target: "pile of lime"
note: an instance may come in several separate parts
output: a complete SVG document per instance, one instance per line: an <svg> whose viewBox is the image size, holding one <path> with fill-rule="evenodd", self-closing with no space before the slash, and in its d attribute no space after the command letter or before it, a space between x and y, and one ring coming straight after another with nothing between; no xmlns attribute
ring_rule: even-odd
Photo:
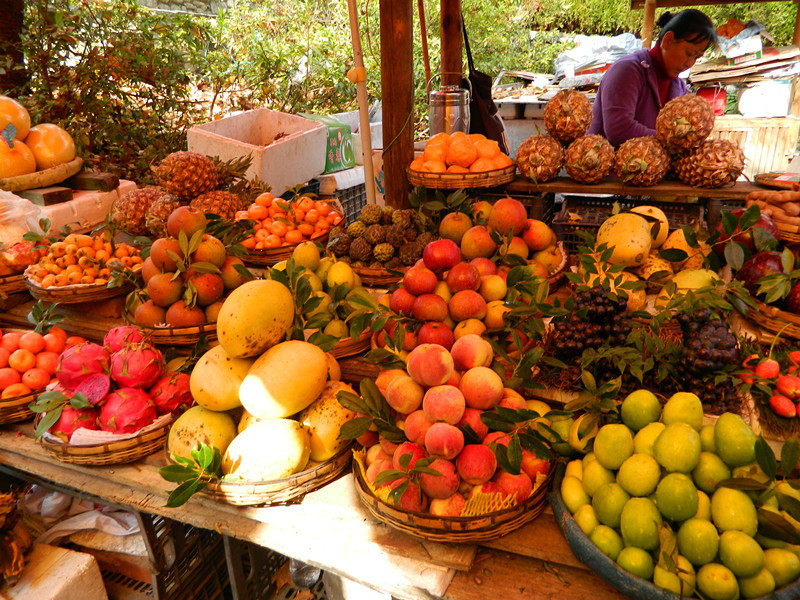
<svg viewBox="0 0 800 600"><path fill-rule="evenodd" d="M800 493L785 482L778 483L778 492L758 503L758 493L717 484L736 477L764 476L755 459L756 436L738 414L722 413L713 425L703 425L702 401L692 393L676 392L662 408L654 393L640 389L627 396L619 409L623 423L603 425L596 435L591 453L568 463L561 486L561 497L581 529L598 549L629 572L686 598L696 594L710 600L729 600L765 596L800 577L800 547L759 534L758 509L774 511L793 522L786 508L800 501Z"/></svg>

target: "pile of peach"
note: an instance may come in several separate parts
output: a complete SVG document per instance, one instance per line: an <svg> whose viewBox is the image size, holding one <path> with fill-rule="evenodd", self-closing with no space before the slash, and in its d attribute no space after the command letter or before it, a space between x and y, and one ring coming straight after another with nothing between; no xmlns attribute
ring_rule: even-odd
<svg viewBox="0 0 800 600"><path fill-rule="evenodd" d="M46 253L34 264L25 270L26 277L42 288L59 287L80 284L107 285L111 274L110 262L117 260L124 268L139 269L142 261L138 248L124 243L113 244L104 238L80 234L69 233L63 240L54 242L49 246Z"/></svg>
<svg viewBox="0 0 800 600"><path fill-rule="evenodd" d="M241 243L245 248L258 250L269 249L299 244L304 241L315 239L327 233L330 228L342 222L343 216L332 208L331 203L324 200L315 200L308 196L302 196L292 202L279 198L275 198L270 192L259 195L246 211L237 212L235 220L248 220L253 221L254 234L244 239Z"/></svg>
<svg viewBox="0 0 800 600"><path fill-rule="evenodd" d="M442 132L433 136L427 141L422 155L414 159L410 165L411 171L438 173L472 173L492 171L505 168L515 163L501 151L497 142L486 138L481 134L466 134L462 132L457 132L450 134Z"/></svg>
<svg viewBox="0 0 800 600"><path fill-rule="evenodd" d="M60 353L67 347L85 341L82 337L68 336L64 330L54 327L45 335L32 331L0 331L0 398L5 399L17 398L43 389L54 379Z"/></svg>
<svg viewBox="0 0 800 600"><path fill-rule="evenodd" d="M493 347L479 335L471 334L458 339L450 351L437 344L421 344L409 354L405 370L395 369L381 372L375 381L408 440L399 444L391 442L370 431L357 438L367 449L365 459L367 480L374 484L379 474L390 469L406 472L403 476L381 484L393 488L408 481L408 485L398 500L388 496L399 508L446 517L462 515L465 506L478 505L503 506L516 504L527 499L549 471L550 463L523 448L521 472L516 475L499 468L494 449L498 444L509 446L510 434L500 431L490 432L480 415L499 406L514 410L528 408L525 399L513 390L505 387L499 375L489 367L493 359ZM435 458L428 466L440 474L415 473L411 470L418 460L427 457ZM409 455L410 459L405 467L406 460L400 458Z"/></svg>

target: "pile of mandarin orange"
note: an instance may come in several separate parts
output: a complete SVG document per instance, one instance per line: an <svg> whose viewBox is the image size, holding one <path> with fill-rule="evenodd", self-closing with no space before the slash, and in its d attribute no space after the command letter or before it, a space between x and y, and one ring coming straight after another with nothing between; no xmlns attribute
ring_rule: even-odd
<svg viewBox="0 0 800 600"><path fill-rule="evenodd" d="M467 134L463 132L455 132L451 134L442 132L433 136L427 141L422 155L414 159L410 165L411 170L419 172L442 173L474 173L492 171L505 168L513 164L509 156L503 153L496 141L488 139L483 134Z"/></svg>
<svg viewBox="0 0 800 600"><path fill-rule="evenodd" d="M37 263L29 266L25 272L27 278L42 288L59 287L80 284L107 285L111 273L110 262L117 261L124 267L134 269L140 268L142 260L138 249L125 243L112 244L102 237L95 237L87 235L70 233L62 240L51 243L45 255L41 257Z"/></svg>
<svg viewBox="0 0 800 600"><path fill-rule="evenodd" d="M333 208L330 202L323 200L315 200L309 196L302 196L292 201L287 201L268 192L259 195L247 210L236 213L236 220L248 220L253 221L254 234L244 239L241 243L247 249L263 250L293 245L322 236L332 227L342 222L343 216Z"/></svg>

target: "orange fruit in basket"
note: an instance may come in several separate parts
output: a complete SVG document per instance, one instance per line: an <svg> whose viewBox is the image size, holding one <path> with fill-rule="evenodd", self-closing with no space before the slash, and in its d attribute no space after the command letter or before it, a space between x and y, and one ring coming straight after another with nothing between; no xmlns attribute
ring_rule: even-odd
<svg viewBox="0 0 800 600"><path fill-rule="evenodd" d="M410 163L409 168L414 171L422 171L424 162L423 158L421 156L416 158Z"/></svg>
<svg viewBox="0 0 800 600"><path fill-rule="evenodd" d="M10 355L10 352L4 348L0 347L0 368L4 368L8 366L8 359Z"/></svg>
<svg viewBox="0 0 800 600"><path fill-rule="evenodd" d="M12 177L29 174L36 171L36 161L34 156L30 149L22 141L16 140L13 141L13 147L5 140L0 137L0 178Z"/></svg>
<svg viewBox="0 0 800 600"><path fill-rule="evenodd" d="M270 192L266 192L261 194L255 198L254 203L261 206L268 207L273 203L274 197Z"/></svg>
<svg viewBox="0 0 800 600"><path fill-rule="evenodd" d="M257 221L266 218L268 215L268 207L254 203L249 206L247 213L247 217L248 219Z"/></svg>
<svg viewBox="0 0 800 600"><path fill-rule="evenodd" d="M448 148L445 162L449 165L456 165L464 167L470 167L477 157L477 152L473 143L465 134L463 138L452 141Z"/></svg>
<svg viewBox="0 0 800 600"><path fill-rule="evenodd" d="M423 172L440 173L446 172L447 166L443 161L439 160L428 160L423 164L422 169Z"/></svg>
<svg viewBox="0 0 800 600"><path fill-rule="evenodd" d="M321 216L326 216L330 214L332 210L330 204L323 201L319 200L315 202L315 207Z"/></svg>
<svg viewBox="0 0 800 600"><path fill-rule="evenodd" d="M11 122L16 129L15 139L23 140L28 134L31 124L31 119L27 110L21 103L14 99L4 95L0 95L0 132Z"/></svg>
<svg viewBox="0 0 800 600"><path fill-rule="evenodd" d="M5 368L0 368L0 389L5 389L12 385L16 384L21 382L21 374L12 368L8 367L3 367Z"/></svg>
<svg viewBox="0 0 800 600"><path fill-rule="evenodd" d="M285 236L285 241L290 244L296 244L302 242L304 238L303 233L299 230L296 229L292 230L288 230Z"/></svg>
<svg viewBox="0 0 800 600"><path fill-rule="evenodd" d="M478 141L474 144L479 158L485 158L492 159L500 155L501 151L499 145L495 140L484 139Z"/></svg>
<svg viewBox="0 0 800 600"><path fill-rule="evenodd" d="M19 343L19 347L30 351L36 354L45 348L45 341L43 335L34 331L30 331L23 334L20 338Z"/></svg>
<svg viewBox="0 0 800 600"><path fill-rule="evenodd" d="M31 150L36 160L37 170L43 170L72 161L76 156L76 150L75 143L71 135L64 129L56 124L48 123L40 123L30 129L28 134L24 139L25 143Z"/></svg>
<svg viewBox="0 0 800 600"><path fill-rule="evenodd" d="M495 170L494 161L488 158L478 158L469 166L469 171L473 173L479 172L483 172Z"/></svg>
<svg viewBox="0 0 800 600"><path fill-rule="evenodd" d="M449 173L461 173L461 174L470 172L470 169L457 165L451 165L447 167L446 172Z"/></svg>
<svg viewBox="0 0 800 600"><path fill-rule="evenodd" d="M444 132L440 132L429 138L425 145L431 144L435 145L436 144L443 144L447 145L450 141L450 134Z"/></svg>
<svg viewBox="0 0 800 600"><path fill-rule="evenodd" d="M22 383L26 385L29 389L34 390L42 389L49 384L51 377L49 373L43 369L34 367L26 371L22 376Z"/></svg>
<svg viewBox="0 0 800 600"><path fill-rule="evenodd" d="M494 169L503 169L515 163L511 160L510 157L505 154L501 153L501 154L492 159L494 164Z"/></svg>
<svg viewBox="0 0 800 600"><path fill-rule="evenodd" d="M14 383L5 388L0 396L3 399L15 398L29 394L31 390L28 386L22 383Z"/></svg>
<svg viewBox="0 0 800 600"><path fill-rule="evenodd" d="M428 144L424 149L422 157L423 162L436 161L444 162L448 152L448 146L443 144Z"/></svg>
<svg viewBox="0 0 800 600"><path fill-rule="evenodd" d="M473 134L468 134L468 138L474 142L472 143L476 143L479 141L487 140L486 136L482 134L478 133L471 133Z"/></svg>

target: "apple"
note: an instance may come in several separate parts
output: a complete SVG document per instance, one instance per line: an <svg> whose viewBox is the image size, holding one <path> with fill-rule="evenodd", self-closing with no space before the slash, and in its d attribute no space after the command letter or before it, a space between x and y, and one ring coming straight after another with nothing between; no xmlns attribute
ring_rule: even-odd
<svg viewBox="0 0 800 600"><path fill-rule="evenodd" d="M461 252L458 245L450 239L440 239L429 243L423 251L423 261L426 267L431 270L438 273L448 270L457 264L461 261Z"/></svg>
<svg viewBox="0 0 800 600"><path fill-rule="evenodd" d="M470 262L478 271L481 276L497 274L498 268L496 264L488 258L484 257L478 257L471 260Z"/></svg>
<svg viewBox="0 0 800 600"><path fill-rule="evenodd" d="M479 272L473 265L468 262L459 262L448 271L445 280L451 293L455 293L464 290L479 290L481 283L481 277Z"/></svg>
<svg viewBox="0 0 800 600"><path fill-rule="evenodd" d="M417 339L419 344L438 344L449 350L452 346L455 340L453 331L443 322L429 321L424 323L419 329L417 333Z"/></svg>
<svg viewBox="0 0 800 600"><path fill-rule="evenodd" d="M400 287L391 294L389 304L390 307L393 312L406 316L411 316L412 312L412 308L416 299L416 296L412 294L404 287Z"/></svg>
<svg viewBox="0 0 800 600"><path fill-rule="evenodd" d="M403 279L403 287L412 294L417 296L434 292L438 282L436 274L425 266L412 266L405 273Z"/></svg>
<svg viewBox="0 0 800 600"><path fill-rule="evenodd" d="M552 229L544 222L536 219L527 219L526 223L521 235L530 250L534 252L544 249L556 243L556 236Z"/></svg>
<svg viewBox="0 0 800 600"><path fill-rule="evenodd" d="M412 313L415 318L421 321L436 321L441 322L448 317L448 304L438 294L424 294L416 298L412 306Z"/></svg>

